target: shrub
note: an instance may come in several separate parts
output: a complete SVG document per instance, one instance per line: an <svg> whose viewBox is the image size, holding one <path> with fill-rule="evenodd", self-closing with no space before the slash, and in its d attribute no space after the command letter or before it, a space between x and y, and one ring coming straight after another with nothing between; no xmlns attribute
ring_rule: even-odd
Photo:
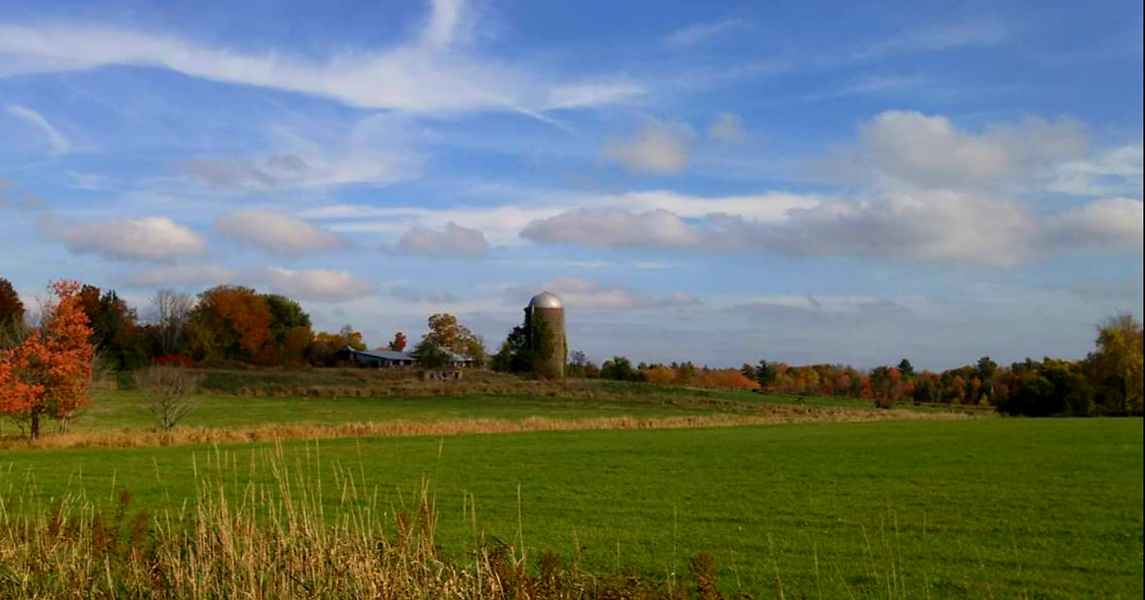
<svg viewBox="0 0 1145 600"><path fill-rule="evenodd" d="M204 377L182 368L169 366L154 366L136 372L134 377L137 388L143 392L147 406L161 429L169 430L194 409L195 403L193 395Z"/></svg>

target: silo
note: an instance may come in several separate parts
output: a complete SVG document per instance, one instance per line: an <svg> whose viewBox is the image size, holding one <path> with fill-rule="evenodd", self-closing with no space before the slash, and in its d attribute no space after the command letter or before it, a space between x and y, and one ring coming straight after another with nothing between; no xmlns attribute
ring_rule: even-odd
<svg viewBox="0 0 1145 600"><path fill-rule="evenodd" d="M564 311L563 305L558 297L550 292L544 291L531 299L525 310L531 348L534 353L534 370L537 375L548 378L563 378L567 357L567 348Z"/></svg>

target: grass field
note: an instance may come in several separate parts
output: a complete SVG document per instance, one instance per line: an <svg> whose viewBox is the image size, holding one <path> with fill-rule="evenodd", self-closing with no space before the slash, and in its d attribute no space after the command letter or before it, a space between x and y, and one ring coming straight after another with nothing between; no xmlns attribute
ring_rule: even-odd
<svg viewBox="0 0 1145 600"><path fill-rule="evenodd" d="M448 554L461 557L474 538L464 505L475 500L479 528L510 543L522 538L530 555L548 547L568 557L579 553L587 567L601 573L631 568L657 578L686 569L687 558L699 551L711 551L720 565L722 588L771 596L780 588L787 597L907 596L912 597L1140 597L1142 592L1142 421L1138 419L982 419L946 422L823 424L697 430L603 431L424 438L356 439L286 443L286 456L321 475L327 503L339 502L334 471L360 472L385 506L406 507L423 480L428 480L439 509L439 539ZM109 503L119 489L130 489L137 508L179 507L212 462L231 463L223 478L266 480L266 444L218 448L190 447L127 449L9 450L0 459L0 497L27 497L32 489L42 501L71 492ZM9 499L8 511L21 509Z"/></svg>
<svg viewBox="0 0 1145 600"><path fill-rule="evenodd" d="M237 395L223 391L240 389L238 374L209 374L218 389L204 391L196 397L196 409L180 424L192 427L246 427L270 424L301 423L330 424L396 420L434 421L471 418L519 420L531 416L559 419L623 416L646 417L750 413L763 405L800 405L815 407L871 408L871 403L845 398L806 396L764 395L743 391L706 390L634 383L587 380L559 385L493 377L493 382L480 381L432 386L410 382L379 389L385 393L374 396L340 395L293 396L287 395ZM155 426L142 394L132 390L118 391L96 390L92 404L70 423L70 431L94 431L128 428L151 428ZM378 382L361 370L331 370L345 375L325 374L309 379L320 384L304 386L296 383L305 379L285 373L278 377L261 376L263 386L287 385L278 380L306 388L365 391ZM18 432L12 424L0 422L0 434L14 435Z"/></svg>

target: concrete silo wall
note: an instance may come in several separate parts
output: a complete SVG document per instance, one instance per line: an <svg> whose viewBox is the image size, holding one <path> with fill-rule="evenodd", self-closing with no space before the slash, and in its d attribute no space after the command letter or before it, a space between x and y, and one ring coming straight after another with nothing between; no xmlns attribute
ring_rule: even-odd
<svg viewBox="0 0 1145 600"><path fill-rule="evenodd" d="M567 357L567 344L565 330L564 308L549 308L531 307L530 323L544 323L545 339L537 339L541 336L533 335L534 344L535 370L538 376L550 378L563 378Z"/></svg>

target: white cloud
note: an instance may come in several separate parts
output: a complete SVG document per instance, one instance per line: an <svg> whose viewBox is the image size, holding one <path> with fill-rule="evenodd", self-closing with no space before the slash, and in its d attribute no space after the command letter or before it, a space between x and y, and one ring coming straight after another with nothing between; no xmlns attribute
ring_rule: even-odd
<svg viewBox="0 0 1145 600"><path fill-rule="evenodd" d="M864 256L910 261L956 262L997 266L1013 266L1027 259L1031 253L1030 242L1037 229L1037 222L1022 206L1012 202L951 191L928 190L893 194L883 199L869 202L843 202L824 204L811 209L792 210L784 223L754 224L744 220L728 222L722 225L719 239L744 247L755 247L797 256Z"/></svg>
<svg viewBox="0 0 1145 600"><path fill-rule="evenodd" d="M452 112L482 110L506 110L535 115L548 104L551 90L577 82L561 81L541 71L534 73L456 46L456 40L470 25L463 3L455 0L436 0L423 30L405 42L381 51L347 51L323 60L306 59L277 53L254 53L204 45L167 35L86 25L60 25L52 26L0 25L0 56L5 57L0 74L86 69L109 65L136 65L165 68L187 75L222 82L271 88L331 98L355 107L423 112ZM612 101L615 95L593 99Z"/></svg>
<svg viewBox="0 0 1145 600"><path fill-rule="evenodd" d="M282 255L299 255L345 247L345 241L336 234L311 224L301 219L270 210L245 210L231 213L219 218L214 225L222 234L234 240L255 246L269 252Z"/></svg>
<svg viewBox="0 0 1145 600"><path fill-rule="evenodd" d="M602 205L635 210L650 210L663 209L683 217L701 217L717 213L726 213L764 221L783 220L791 209L815 207L823 201L819 197L794 194L775 193L735 196L698 196L682 194L665 190L641 191L597 198L593 203Z"/></svg>
<svg viewBox="0 0 1145 600"><path fill-rule="evenodd" d="M604 154L608 159L618 162L630 171L660 174L671 174L678 173L686 167L689 157L690 151L686 132L679 127L673 127L661 124L650 124L642 129L632 140L614 140L605 146Z"/></svg>
<svg viewBox="0 0 1145 600"><path fill-rule="evenodd" d="M732 253L765 250L798 256L862 256L973 263L1004 266L1020 263L1030 252L1029 243L1036 231L1036 221L1019 205L947 191L933 191L897 195L875 202L808 202L809 208L785 207L782 217L765 219L725 212L714 212L689 218L663 208L639 213L623 209L579 209L529 224L521 236L539 243L571 244L601 248L673 248L718 253Z"/></svg>
<svg viewBox="0 0 1145 600"><path fill-rule="evenodd" d="M127 287L156 288L173 287L177 288L186 287L204 287L227 283L234 281L237 275L235 271L221 267L208 265L172 265L161 267L152 268L133 272L120 278Z"/></svg>
<svg viewBox="0 0 1145 600"><path fill-rule="evenodd" d="M638 212L617 208L582 208L568 211L553 217L532 222L522 230L521 236L534 242L578 245L601 248L682 248L698 246L704 237L676 214L662 209Z"/></svg>
<svg viewBox="0 0 1145 600"><path fill-rule="evenodd" d="M460 226L449 221L441 231L419 226L413 227L403 234L396 245L398 251L406 254L436 257L477 257L485 255L489 249L489 245L481 231Z"/></svg>
<svg viewBox="0 0 1145 600"><path fill-rule="evenodd" d="M715 140L726 143L738 143L743 141L746 137L746 133L742 119L737 115L730 113L722 113L718 115L709 128L708 133L709 137Z"/></svg>
<svg viewBox="0 0 1145 600"><path fill-rule="evenodd" d="M675 31L665 37L666 43L672 46L687 47L703 43L731 32L749 27L749 23L742 19L734 18L728 18L719 21L694 24Z"/></svg>
<svg viewBox="0 0 1145 600"><path fill-rule="evenodd" d="M374 294L374 286L345 271L326 270L322 269L294 270L277 267L270 267L261 275L274 291L297 299L332 302L340 302L368 296Z"/></svg>
<svg viewBox="0 0 1145 600"><path fill-rule="evenodd" d="M414 226L438 229L445 228L450 222L463 223L482 232L489 241L498 244L508 244L519 243L518 232L531 221L559 214L564 207L505 205L489 207L471 207L461 206L439 209L410 206L375 206L348 204L335 204L302 211L301 217L337 222L328 225L331 230L345 232L368 232L390 234L397 237Z"/></svg>
<svg viewBox="0 0 1145 600"><path fill-rule="evenodd" d="M46 137L54 155L67 154L72 148L71 141L38 112L30 108L19 105L8 105L6 109L8 113L24 121L40 131Z"/></svg>
<svg viewBox="0 0 1145 600"><path fill-rule="evenodd" d="M1078 247L1092 247L1141 252L1143 241L1143 224L1145 217L1142 201L1128 198L1110 198L1096 201L1076 207L1051 217L1048 221L1045 234L1051 249Z"/></svg>
<svg viewBox="0 0 1145 600"><path fill-rule="evenodd" d="M814 197L777 193L758 195L712 197L692 196L665 190L652 190L612 195L587 194L583 195L561 193L551 197L543 193L528 198L531 204L504 205L485 207L460 206L440 209L408 206L376 206L341 204L323 206L303 211L301 217L332 222L328 227L334 231L384 233L397 237L414 226L442 230L450 222L463 223L484 233L489 241L498 245L521 244L520 232L533 222L548 219L579 208L636 211L668 210L681 217L699 217L713 213L727 212L765 221L784 218L789 209L814 207L820 200Z"/></svg>
<svg viewBox="0 0 1145 600"><path fill-rule="evenodd" d="M113 259L167 262L179 257L201 255L206 251L206 244L203 238L187 227L179 225L165 217L144 217L94 223L72 223L49 219L42 222L42 227L48 236L63 241L73 253L90 253Z"/></svg>
<svg viewBox="0 0 1145 600"><path fill-rule="evenodd" d="M864 178L881 177L895 185L908 185L922 187L951 187L961 189L1000 184L1024 179L1032 174L1083 154L1086 146L1085 132L1078 123L1066 119L1053 122L1035 118L1026 119L1015 124L996 125L978 134L958 130L946 117L927 115L911 111L885 111L860 127L859 146L830 168L843 170Z"/></svg>

